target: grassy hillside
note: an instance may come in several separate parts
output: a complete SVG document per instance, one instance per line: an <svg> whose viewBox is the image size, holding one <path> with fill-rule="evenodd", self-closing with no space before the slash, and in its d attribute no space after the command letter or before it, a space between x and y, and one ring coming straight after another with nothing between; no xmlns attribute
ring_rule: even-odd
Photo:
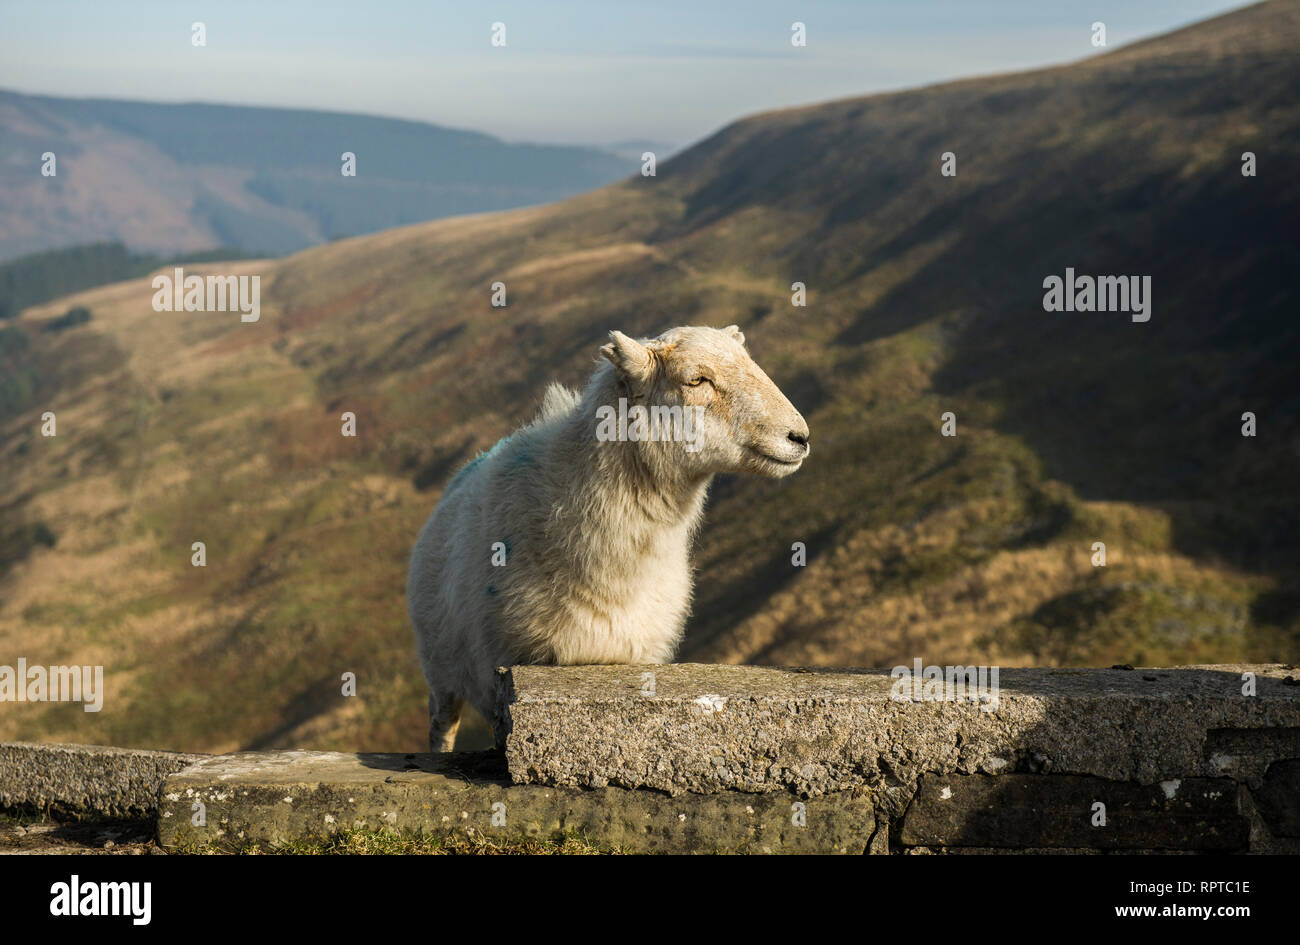
<svg viewBox="0 0 1300 945"><path fill-rule="evenodd" d="M595 149L507 143L479 133L379 117L302 110L195 104L169 105L129 101L53 98L0 91L0 259L97 240L123 241L132 248L172 255L228 245L250 255L292 252L328 240L436 218L543 203L605 184L631 173L638 164ZM41 177L40 155L56 154L58 176ZM344 177L340 171L343 152L356 155L356 176Z"/></svg>
<svg viewBox="0 0 1300 945"><path fill-rule="evenodd" d="M132 253L123 243L95 243L30 254L0 264L0 319L9 318L24 308L72 293L149 273L161 267L244 258L249 256L233 249L220 249L165 259L149 254Z"/></svg>
<svg viewBox="0 0 1300 945"><path fill-rule="evenodd" d="M210 270L263 276L261 322L220 314L154 314L147 279L98 289L24 312L7 344L30 377L3 416L0 507L8 574L0 582L0 661L104 663L109 701L97 717L68 706L0 707L0 738L48 738L205 750L278 746L412 750L424 745L424 697L402 602L407 553L454 469L533 412L547 380L582 383L609 328L648 333L679 323L742 324L754 354L811 422L812 458L789 480L719 479L697 551L698 591L683 658L734 662L891 665L899 661L1086 664L1293 660L1300 654L1300 511L1294 483L1300 451L1300 331L1295 318L1300 139L1300 3L1277 0L1072 66L765 114L741 121L641 178L548 206L420 225L320 247L289 259L213 265ZM1088 274L1150 274L1154 308L1145 325L1118 313L1045 313L1042 280L1069 267ZM55 333L40 326L76 304L94 312L91 321ZM57 412L58 437L39 436L39 414ZM490 284L507 283L509 307L490 307ZM1259 177L1240 176L1243 150L1258 154ZM809 306L790 306L791 282L808 284ZM1258 415L1259 436L1240 436L1242 411ZM339 436L342 412L357 414L358 437ZM189 565L193 541L207 543L207 568ZM340 697L342 673L357 673L358 697ZM939 175L942 152L958 154L957 177ZM956 413L959 436L939 436L943 412ZM794 541L807 543L808 566L790 566ZM1089 563L1096 540L1108 544L1106 568Z"/></svg>

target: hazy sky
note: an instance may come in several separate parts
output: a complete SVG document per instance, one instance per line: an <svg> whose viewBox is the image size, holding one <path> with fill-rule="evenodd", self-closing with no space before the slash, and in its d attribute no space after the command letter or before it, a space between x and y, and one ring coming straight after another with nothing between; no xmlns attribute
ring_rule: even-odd
<svg viewBox="0 0 1300 945"><path fill-rule="evenodd" d="M56 95L288 106L378 114L480 130L511 140L601 144L630 138L685 144L746 113L980 74L1027 68L1093 56L1091 23L1105 22L1109 49L1246 4L1236 0L912 0L697 2L670 0L564 2L489 0L483 3L196 0L119 1L0 0L0 88ZM807 24L808 47L791 46L791 23ZM190 45L193 21L206 24L207 48ZM507 46L490 45L492 23L505 22Z"/></svg>

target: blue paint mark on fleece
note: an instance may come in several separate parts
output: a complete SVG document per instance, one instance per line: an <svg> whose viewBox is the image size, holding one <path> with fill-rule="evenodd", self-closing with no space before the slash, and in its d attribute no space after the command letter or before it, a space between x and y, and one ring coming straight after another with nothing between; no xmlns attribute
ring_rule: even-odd
<svg viewBox="0 0 1300 945"><path fill-rule="evenodd" d="M535 465L533 454L526 446L521 446L509 460L510 469L513 471L531 467Z"/></svg>
<svg viewBox="0 0 1300 945"><path fill-rule="evenodd" d="M484 461L500 453L511 440L511 436L508 435L502 438L487 451L480 453L457 472L447 487L446 492L449 493L462 483L472 471L479 467Z"/></svg>

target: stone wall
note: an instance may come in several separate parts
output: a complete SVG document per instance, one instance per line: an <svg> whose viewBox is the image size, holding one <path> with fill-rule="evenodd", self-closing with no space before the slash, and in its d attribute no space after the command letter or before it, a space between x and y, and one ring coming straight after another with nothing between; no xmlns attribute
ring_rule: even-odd
<svg viewBox="0 0 1300 945"><path fill-rule="evenodd" d="M1006 669L998 673L997 688L964 693L893 678L886 671L773 669L756 667L677 665L660 667L517 667L501 675L501 696L513 722L505 753L513 782L591 788L613 786L703 797L731 793L819 798L854 792L871 796L878 833L860 840L874 852L971 852L1028 850L1300 852L1300 687L1285 666L1202 666L1171 669Z"/></svg>
<svg viewBox="0 0 1300 945"><path fill-rule="evenodd" d="M159 790L166 777L200 760L201 755L66 744L0 743L0 809L49 812L78 816L90 814L106 817L152 817L157 811Z"/></svg>
<svg viewBox="0 0 1300 945"><path fill-rule="evenodd" d="M1300 852L1300 688L1286 666L1210 666L1133 670L1007 669L981 691L959 692L897 680L884 671L762 668L690 664L654 667L518 667L500 672L500 696L511 722L505 753L451 755L270 752L205 757L66 746L0 746L0 806L41 806L156 817L158 839L168 850L227 849L325 838L350 828L501 841L579 836L594 845L634 852L1006 853L1039 852Z"/></svg>

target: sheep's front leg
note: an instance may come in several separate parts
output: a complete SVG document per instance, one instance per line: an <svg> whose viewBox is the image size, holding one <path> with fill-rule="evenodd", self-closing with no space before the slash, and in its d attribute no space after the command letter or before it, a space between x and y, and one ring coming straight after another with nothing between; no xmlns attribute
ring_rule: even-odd
<svg viewBox="0 0 1300 945"><path fill-rule="evenodd" d="M431 694L429 698L430 728L429 732L430 752L435 753L449 753L453 751L457 732L460 724L464 700L456 697Z"/></svg>

